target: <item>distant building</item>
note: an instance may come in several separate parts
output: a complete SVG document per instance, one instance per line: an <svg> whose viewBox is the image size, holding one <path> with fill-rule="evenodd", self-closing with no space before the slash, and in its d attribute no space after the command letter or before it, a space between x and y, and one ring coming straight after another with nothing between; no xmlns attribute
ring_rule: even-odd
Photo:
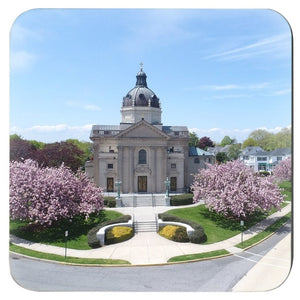
<svg viewBox="0 0 300 300"><path fill-rule="evenodd" d="M203 162L214 163L214 156L194 147L188 148L189 134L187 126L164 126L161 121L161 102L154 92L147 87L146 75L142 68L137 74L135 87L129 91L123 99L121 110L121 121L119 125L94 125L91 131L90 138L93 142L94 159L86 163L86 171L89 177L93 179L96 185L103 187L106 192L116 192L116 182L121 182L120 193L163 193L167 190L165 183L168 177L171 192L182 192L188 190L193 180L191 174L206 166Z"/></svg>
<svg viewBox="0 0 300 300"><path fill-rule="evenodd" d="M274 167L282 160L286 160L286 159L291 157L291 149L289 148L284 148L276 149L272 151L265 151L260 147L255 146L257 147L252 146L254 147L246 147L242 152L240 155L240 159L244 161L246 165L250 166L252 168L257 172L262 171L266 171L270 172L273 171Z"/></svg>

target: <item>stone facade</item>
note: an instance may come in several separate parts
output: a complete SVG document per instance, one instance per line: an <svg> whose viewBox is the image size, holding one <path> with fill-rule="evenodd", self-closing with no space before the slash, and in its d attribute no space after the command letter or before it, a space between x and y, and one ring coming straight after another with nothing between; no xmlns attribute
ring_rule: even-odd
<svg viewBox="0 0 300 300"><path fill-rule="evenodd" d="M123 99L123 104L121 108L121 120L120 125L94 125L92 128L90 138L93 142L94 157L92 161L86 163L86 171L89 177L92 178L96 185L102 186L106 192L117 192L116 183L121 181L120 190L121 193L164 193L166 189L165 181L169 178L170 184L170 191L182 192L187 190L192 182L188 143L189 139L189 134L187 126L163 126L161 122L161 110L159 98L147 86L146 75L142 69L137 75L137 82L135 88L129 91Z"/></svg>

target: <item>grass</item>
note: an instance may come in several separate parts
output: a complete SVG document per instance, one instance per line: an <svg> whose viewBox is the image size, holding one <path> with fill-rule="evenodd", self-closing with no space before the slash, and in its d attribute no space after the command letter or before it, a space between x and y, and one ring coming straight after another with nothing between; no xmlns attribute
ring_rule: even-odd
<svg viewBox="0 0 300 300"><path fill-rule="evenodd" d="M240 220L228 219L223 216L216 213L210 211L204 205L200 205L195 207L176 209L165 212L168 214L174 215L179 217L183 219L191 220L201 225L204 229L207 239L208 240L202 244L210 244L225 240L234 236L241 232ZM251 220L246 221L244 229L247 229L264 219L266 215L262 213L257 213L251 217Z"/></svg>
<svg viewBox="0 0 300 300"><path fill-rule="evenodd" d="M37 258L68 263L78 264L93 265L129 265L131 264L127 261L125 260L113 259L90 258L66 257L58 255L45 253L28 249L12 244L10 244L10 251L28 256Z"/></svg>
<svg viewBox="0 0 300 300"><path fill-rule="evenodd" d="M287 201L291 201L292 199L292 183L289 181L284 181L280 183L279 182L279 187L283 189L284 189L282 193L286 196L284 200Z"/></svg>
<svg viewBox="0 0 300 300"><path fill-rule="evenodd" d="M209 258L222 256L230 254L231 253L224 249L220 250L217 250L209 252L193 254L177 256L173 257L168 260L168 262L180 262L185 261L198 260L205 259Z"/></svg>
<svg viewBox="0 0 300 300"><path fill-rule="evenodd" d="M271 235L273 233L286 223L291 217L291 212L290 212L265 229L265 230L259 233L253 237L247 240L242 243L235 245L235 247L238 247L242 249L247 248L257 243Z"/></svg>
<svg viewBox="0 0 300 300"><path fill-rule="evenodd" d="M204 229L205 233L207 236L207 240L204 244L210 244L225 240L232 237L237 234L241 232L240 221L238 220L228 219L223 216L216 213L210 211L203 205L199 205L199 206L177 209L170 210L165 213L169 214L174 215L183 219L191 220L200 224ZM244 230L246 230L257 223L264 219L269 215L270 215L277 211L274 209L267 214L259 213L254 214L250 219L245 222ZM282 182L279 186L285 190L281 193L288 195L287 196L284 201L291 201L291 192L292 194L291 182ZM288 204L286 203L282 203L282 208Z"/></svg>
<svg viewBox="0 0 300 300"><path fill-rule="evenodd" d="M103 210L97 215L93 216L87 220L82 216L77 216L73 218L71 223L69 220L62 220L49 228L44 228L24 222L20 221L10 221L10 233L21 238L34 242L62 247L66 246L65 245L65 230L68 230L68 248L81 250L85 250L92 249L87 242L87 234L89 230L98 224L108 220L116 219L122 216L122 214L118 212L112 211L107 211Z"/></svg>

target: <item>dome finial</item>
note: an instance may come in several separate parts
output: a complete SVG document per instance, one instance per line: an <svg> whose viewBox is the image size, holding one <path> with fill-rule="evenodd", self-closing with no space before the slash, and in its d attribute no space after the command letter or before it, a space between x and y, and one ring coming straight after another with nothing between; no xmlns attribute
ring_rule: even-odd
<svg viewBox="0 0 300 300"><path fill-rule="evenodd" d="M143 64L144 63L140 62L140 66L141 70L140 70L142 73L143 69Z"/></svg>

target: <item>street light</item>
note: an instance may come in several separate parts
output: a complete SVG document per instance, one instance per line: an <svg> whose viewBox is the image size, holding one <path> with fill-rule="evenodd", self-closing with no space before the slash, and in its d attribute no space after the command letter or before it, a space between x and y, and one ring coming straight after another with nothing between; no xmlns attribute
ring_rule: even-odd
<svg viewBox="0 0 300 300"><path fill-rule="evenodd" d="M244 224L244 220L242 220L240 221L241 229L241 243L243 247L243 238Z"/></svg>
<svg viewBox="0 0 300 300"><path fill-rule="evenodd" d="M67 242L68 232L66 229L65 234L65 260L67 256Z"/></svg>
<svg viewBox="0 0 300 300"><path fill-rule="evenodd" d="M169 197L169 192L170 182L168 176L165 182L166 188L166 197Z"/></svg>
<svg viewBox="0 0 300 300"><path fill-rule="evenodd" d="M120 198L120 187L122 183L121 181L117 181L115 184L115 185L117 188L117 198Z"/></svg>

